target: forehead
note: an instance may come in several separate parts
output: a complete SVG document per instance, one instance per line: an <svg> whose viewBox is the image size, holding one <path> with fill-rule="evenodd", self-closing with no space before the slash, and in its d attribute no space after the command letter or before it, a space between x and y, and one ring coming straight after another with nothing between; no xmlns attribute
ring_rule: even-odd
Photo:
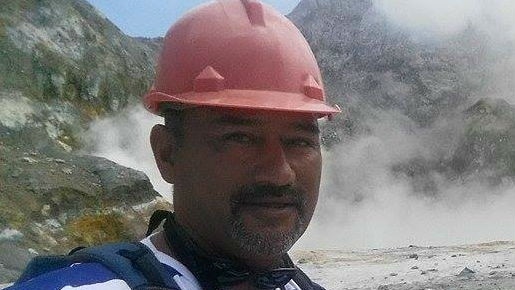
<svg viewBox="0 0 515 290"><path fill-rule="evenodd" d="M313 114L292 112L255 110L241 110L218 108L197 108L189 110L184 119L189 123L196 126L228 126L271 127L283 127L302 128L307 130L311 130L318 134L318 125L317 118Z"/></svg>

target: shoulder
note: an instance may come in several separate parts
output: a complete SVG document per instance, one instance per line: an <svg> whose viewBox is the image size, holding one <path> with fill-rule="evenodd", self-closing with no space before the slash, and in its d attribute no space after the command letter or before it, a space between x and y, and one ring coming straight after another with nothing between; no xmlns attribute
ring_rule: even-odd
<svg viewBox="0 0 515 290"><path fill-rule="evenodd" d="M98 263L79 263L46 273L29 280L22 283L16 284L6 289L7 290L24 290L28 289L61 290L116 290L130 290L129 286L124 281L119 279L115 274L104 266Z"/></svg>
<svg viewBox="0 0 515 290"><path fill-rule="evenodd" d="M31 262L35 267L28 267L27 276L32 278L26 278L7 289L12 290L38 289L43 290L100 290L104 289L117 290L130 290L129 285L141 282L142 277L127 268L134 262L118 258L112 254L120 249L126 249L126 245L117 245L113 244L98 247L89 252L99 259L91 259L91 255L84 256L83 252L77 258L74 253L70 259L65 256L51 256L41 257L36 261ZM152 244L148 245L149 240L144 240L140 245L150 250L151 254L157 258L154 263L151 259L145 258L145 265L138 265L148 270L143 272L158 270L163 277L168 277L171 286L175 284L182 289L200 289L195 279L184 266L177 261L160 253L156 252ZM139 261L141 256L135 257ZM74 260L78 262L69 262Z"/></svg>
<svg viewBox="0 0 515 290"><path fill-rule="evenodd" d="M173 273L172 275L175 281L181 289L194 290L201 290L200 284L196 278L186 266L174 258L157 249L153 243L150 236L140 241L141 243L149 248L157 259L164 267L169 273Z"/></svg>

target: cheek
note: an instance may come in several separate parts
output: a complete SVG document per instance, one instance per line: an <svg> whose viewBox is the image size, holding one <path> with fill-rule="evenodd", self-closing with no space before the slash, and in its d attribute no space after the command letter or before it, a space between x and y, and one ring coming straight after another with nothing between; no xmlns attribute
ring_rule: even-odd
<svg viewBox="0 0 515 290"><path fill-rule="evenodd" d="M207 150L204 148L200 148L184 158L182 162L182 172L180 177L188 186L188 191L196 193L204 193L212 195L221 196L227 195L231 193L246 182L246 176L248 176L248 167L251 163L248 155L240 154L225 154L211 150Z"/></svg>
<svg viewBox="0 0 515 290"><path fill-rule="evenodd" d="M245 185L251 180L253 171L252 168L257 162L255 161L262 157L254 150L247 148L233 148L229 151L211 151L208 162L210 162L209 166L215 171L205 173L211 174L219 179L219 182L223 184L230 184L234 187Z"/></svg>
<svg viewBox="0 0 515 290"><path fill-rule="evenodd" d="M180 174L176 188L176 192L181 194L176 196L178 197L190 217L194 215L199 222L206 225L206 231L213 229L220 229L226 219L230 214L230 200L231 196L238 188L240 183L238 174L242 170L238 169L239 163L232 162L232 159L225 158L221 158L215 154L201 154L201 152L196 152L200 154L192 155L188 161L183 163L183 169Z"/></svg>
<svg viewBox="0 0 515 290"><path fill-rule="evenodd" d="M314 151L316 152L312 152L300 155L296 155L289 158L292 169L296 172L297 180L300 183L311 189L316 188L318 193L321 174L321 165L322 165L320 152Z"/></svg>
<svg viewBox="0 0 515 290"><path fill-rule="evenodd" d="M306 191L306 199L308 210L313 212L318 200L320 182L321 174L321 155L317 153L312 154L306 155L299 159L298 158L296 162L292 162L292 166L296 173L297 184L301 187Z"/></svg>

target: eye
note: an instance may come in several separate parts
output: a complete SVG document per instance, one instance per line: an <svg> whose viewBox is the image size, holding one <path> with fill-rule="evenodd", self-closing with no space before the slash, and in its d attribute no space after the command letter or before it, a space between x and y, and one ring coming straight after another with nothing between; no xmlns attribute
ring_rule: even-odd
<svg viewBox="0 0 515 290"><path fill-rule="evenodd" d="M223 136L223 140L225 141L232 142L240 144L251 144L254 140L255 138L251 135L246 133L240 132L233 132L235 133L230 133Z"/></svg>
<svg viewBox="0 0 515 290"><path fill-rule="evenodd" d="M285 141L285 145L296 148L317 148L319 147L319 143L316 141L311 139L305 138L290 138L292 139L288 139Z"/></svg>

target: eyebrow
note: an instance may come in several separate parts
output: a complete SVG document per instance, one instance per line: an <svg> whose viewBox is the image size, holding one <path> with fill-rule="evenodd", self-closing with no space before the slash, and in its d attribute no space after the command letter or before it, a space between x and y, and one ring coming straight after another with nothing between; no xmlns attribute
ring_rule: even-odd
<svg viewBox="0 0 515 290"><path fill-rule="evenodd" d="M224 115L214 121L218 125L225 125L244 126L253 127L262 124L261 120L251 118L232 115ZM293 123L292 126L295 130L306 132L312 134L319 134L320 130L316 122L307 122L299 121Z"/></svg>
<svg viewBox="0 0 515 290"><path fill-rule="evenodd" d="M250 118L231 115L224 115L219 118L215 120L215 123L219 125L229 125L248 126L255 126L260 124L261 123L259 120Z"/></svg>
<svg viewBox="0 0 515 290"><path fill-rule="evenodd" d="M295 128L301 131L304 131L311 134L319 134L320 132L320 130L317 124L312 122L309 123L305 122L298 122L294 124L294 126Z"/></svg>

